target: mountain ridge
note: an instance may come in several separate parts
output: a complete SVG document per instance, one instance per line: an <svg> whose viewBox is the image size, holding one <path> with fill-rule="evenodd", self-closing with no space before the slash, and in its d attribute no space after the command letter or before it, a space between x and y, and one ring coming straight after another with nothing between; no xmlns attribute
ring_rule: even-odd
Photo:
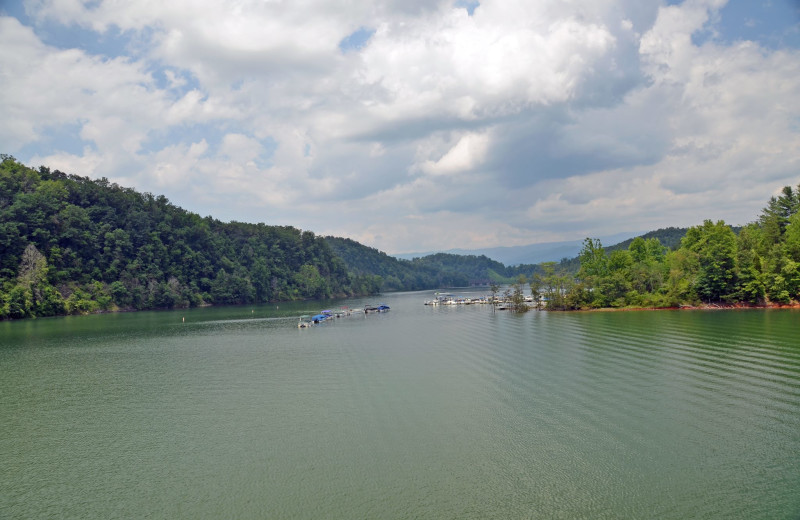
<svg viewBox="0 0 800 520"><path fill-rule="evenodd" d="M389 254L393 257L408 260L424 257L440 253L468 256L484 256L510 267L528 264L537 264L549 261L560 261L578 256L585 239L575 240L537 243L518 246L500 246L488 248L469 249L457 248L445 250L437 250L426 252ZM601 242L609 244L615 244L643 235L648 232L640 231L634 232L622 232L600 238Z"/></svg>

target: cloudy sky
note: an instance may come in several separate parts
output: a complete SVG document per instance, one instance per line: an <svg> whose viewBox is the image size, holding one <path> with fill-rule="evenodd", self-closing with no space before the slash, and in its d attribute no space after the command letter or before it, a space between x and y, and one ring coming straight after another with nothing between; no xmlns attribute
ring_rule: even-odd
<svg viewBox="0 0 800 520"><path fill-rule="evenodd" d="M389 253L531 244L698 224L708 218L741 225L754 219L769 197L783 186L800 184L800 2L793 0L251 0L210 1L188 0L0 0L0 150L35 168L42 165L166 196L177 206L219 219L293 226L323 234L349 237Z"/></svg>

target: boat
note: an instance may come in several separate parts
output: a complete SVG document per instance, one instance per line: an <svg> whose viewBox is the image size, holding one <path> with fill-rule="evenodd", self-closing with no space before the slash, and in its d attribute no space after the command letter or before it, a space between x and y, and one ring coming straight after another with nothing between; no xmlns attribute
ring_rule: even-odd
<svg viewBox="0 0 800 520"><path fill-rule="evenodd" d="M309 321L311 317L310 315L301 315L299 318L298 324L298 328L304 328L311 327L313 322Z"/></svg>
<svg viewBox="0 0 800 520"><path fill-rule="evenodd" d="M435 298L424 302L425 305L452 305L456 304L456 299L453 294L449 293L436 292L434 294Z"/></svg>
<svg viewBox="0 0 800 520"><path fill-rule="evenodd" d="M476 297L458 296L449 293L435 292L435 299L424 301L424 305L432 306L447 305L463 305L486 304L492 303L492 298L485 296ZM500 302L501 300L495 297L494 302Z"/></svg>
<svg viewBox="0 0 800 520"><path fill-rule="evenodd" d="M324 314L319 314L311 317L311 319L312 323L317 324L321 323L329 318L331 316Z"/></svg>
<svg viewBox="0 0 800 520"><path fill-rule="evenodd" d="M364 313L366 314L371 313L375 313L386 312L390 310L389 306L385 304L380 304L378 305L366 305L364 308Z"/></svg>

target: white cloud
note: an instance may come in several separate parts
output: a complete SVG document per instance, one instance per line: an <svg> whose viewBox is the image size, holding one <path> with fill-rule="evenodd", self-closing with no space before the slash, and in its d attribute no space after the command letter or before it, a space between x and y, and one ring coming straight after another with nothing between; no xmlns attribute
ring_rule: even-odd
<svg viewBox="0 0 800 520"><path fill-rule="evenodd" d="M0 100L0 117L7 121L14 121L14 125L4 125L0 132L0 140L12 143L31 143L41 139L45 130L68 125L80 126L79 138L94 144L100 155L135 156L150 129L165 128L166 124L162 116L170 102L168 95L154 87L152 77L147 73L145 64L122 58L104 59L76 49L60 50L43 44L30 28L23 26L14 18L0 16L0 53L3 88ZM129 161L121 160L117 164Z"/></svg>
<svg viewBox="0 0 800 520"><path fill-rule="evenodd" d="M82 176L97 177L102 177L98 173L103 162L103 158L95 152L87 148L80 155L60 152L45 156L41 156L35 155L30 159L31 165L44 165L54 170L59 170L68 173L77 173Z"/></svg>
<svg viewBox="0 0 800 520"><path fill-rule="evenodd" d="M22 159L83 175L104 176L144 191L161 192L188 209L220 218L294 225L319 232L350 236L390 252L518 244L700 222L704 218L724 218L740 223L752 217L780 184L795 184L800 158L800 55L795 48L771 48L743 40L730 45L714 37L724 0L688 0L673 6L658 0L482 1L472 14L450 2L355 1L344 4L325 1L220 3L29 0L26 4L33 28L7 16L0 19L0 117L15 124L0 127L0 140ZM46 24L81 32L84 39L117 33L130 49L117 58L70 47L53 36L43 42ZM363 47L342 52L338 43L358 29L375 31Z"/></svg>
<svg viewBox="0 0 800 520"><path fill-rule="evenodd" d="M263 153L263 147L259 141L242 134L231 133L224 136L220 149L220 154L234 162L241 163L251 163Z"/></svg>
<svg viewBox="0 0 800 520"><path fill-rule="evenodd" d="M208 150L208 143L204 140L187 146L182 144L167 147L156 153L150 162L153 166L151 171L157 185L162 188L167 187L181 187L192 181L190 173L197 169L203 157Z"/></svg>
<svg viewBox="0 0 800 520"><path fill-rule="evenodd" d="M469 133L458 138L456 144L451 148L438 160L427 160L419 167L423 172L432 175L449 175L471 170L479 166L484 161L489 144L489 136L486 134Z"/></svg>
<svg viewBox="0 0 800 520"><path fill-rule="evenodd" d="M379 26L369 45L362 54L363 60L359 74L365 84L378 86L371 104L371 113L387 121L434 116L467 120L506 115L536 104L562 102L568 100L585 74L585 67L614 47L614 37L605 27L569 17L548 22L542 4L527 2L511 3L485 2L469 17L464 9L450 9L438 16L419 20L412 24L386 22Z"/></svg>

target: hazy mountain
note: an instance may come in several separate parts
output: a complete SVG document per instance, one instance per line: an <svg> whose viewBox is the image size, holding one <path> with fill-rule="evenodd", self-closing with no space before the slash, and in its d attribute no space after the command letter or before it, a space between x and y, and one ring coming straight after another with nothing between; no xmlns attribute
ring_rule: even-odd
<svg viewBox="0 0 800 520"><path fill-rule="evenodd" d="M440 252L461 255L484 255L507 266L523 264L536 264L548 261L559 261L564 258L576 257L580 252L583 240L541 243L518 246L500 247L477 249L455 249L403 254L395 254L391 256L403 259L410 259L423 257ZM644 232L626 232L599 238L604 245L611 245L640 235Z"/></svg>

